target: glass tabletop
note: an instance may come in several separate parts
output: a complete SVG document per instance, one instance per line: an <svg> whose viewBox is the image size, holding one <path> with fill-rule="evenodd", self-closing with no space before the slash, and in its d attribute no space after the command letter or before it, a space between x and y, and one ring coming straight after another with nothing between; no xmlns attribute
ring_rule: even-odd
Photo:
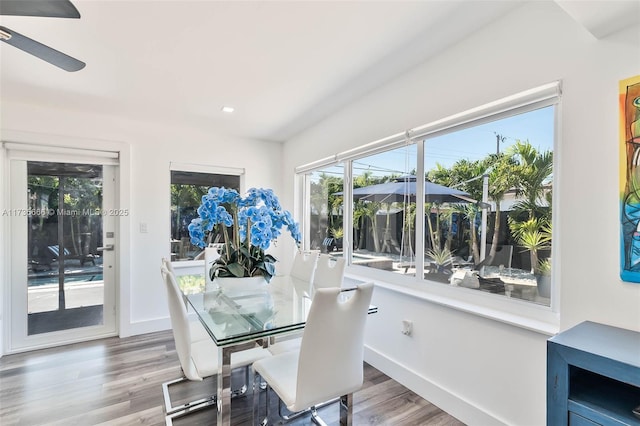
<svg viewBox="0 0 640 426"><path fill-rule="evenodd" d="M177 277L178 283L190 305L197 314L210 335L218 346L225 346L298 330L303 329L311 303L308 292L309 284L289 276L275 276L268 285L254 290L234 291L226 288L206 290L204 275L185 275ZM349 298L351 288L345 288L340 297ZM369 313L377 312L377 308L370 306Z"/></svg>

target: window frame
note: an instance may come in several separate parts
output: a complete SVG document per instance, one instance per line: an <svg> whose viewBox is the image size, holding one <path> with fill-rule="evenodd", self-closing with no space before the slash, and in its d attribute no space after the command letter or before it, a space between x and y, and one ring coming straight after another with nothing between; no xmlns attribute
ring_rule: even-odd
<svg viewBox="0 0 640 426"><path fill-rule="evenodd" d="M171 208L171 200L170 191L172 183L171 178L171 172L177 171L182 172L204 173L205 174L235 176L239 177L239 192L243 194L245 186L245 168L238 168L191 163L174 162L170 162L169 167L169 211ZM199 271L204 263L204 259L198 260L178 260L172 261L173 268L184 270L183 273L190 273L190 268L198 268ZM169 233L171 233L171 223L169 223Z"/></svg>
<svg viewBox="0 0 640 426"><path fill-rule="evenodd" d="M409 143L417 144L417 158L424 160L417 162L416 176L425 176L424 150L425 140L438 136L550 106L554 106L553 121L553 188L552 201L555 210L552 218L553 240L551 255L553 262L550 307L515 298L501 297L472 289L445 285L427 280L419 276L406 276L352 264L353 248L352 226L344 226L343 254L347 259L347 275L355 278L374 280L378 286L424 300L548 335L554 335L559 330L559 305L560 287L559 228L558 212L561 207L558 198L558 176L557 167L560 142L561 83L557 81L527 90L445 118L297 167L295 172L302 190L298 192L301 216L300 221L304 230L308 230L309 204L309 174L342 162L344 169L344 223L352 223L353 211L352 195L353 175L353 161L381 152L385 152ZM424 221L416 221L416 269L424 268ZM417 215L424 217L424 194L416 193ZM308 246L305 233L304 247Z"/></svg>

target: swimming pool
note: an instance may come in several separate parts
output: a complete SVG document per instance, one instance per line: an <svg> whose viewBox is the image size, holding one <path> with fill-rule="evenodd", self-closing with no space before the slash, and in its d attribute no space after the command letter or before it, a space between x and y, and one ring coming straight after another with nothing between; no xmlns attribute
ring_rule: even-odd
<svg viewBox="0 0 640 426"><path fill-rule="evenodd" d="M99 281L103 281L103 273L91 273L82 274L66 275L65 278L65 285L72 284L77 284L89 282ZM27 282L28 287L33 287L45 285L58 284L58 276L56 273L55 275L39 276L29 277Z"/></svg>

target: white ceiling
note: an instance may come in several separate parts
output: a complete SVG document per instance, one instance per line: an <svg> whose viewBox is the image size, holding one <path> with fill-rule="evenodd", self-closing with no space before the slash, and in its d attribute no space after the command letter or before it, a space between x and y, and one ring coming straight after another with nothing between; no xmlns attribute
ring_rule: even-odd
<svg viewBox="0 0 640 426"><path fill-rule="evenodd" d="M476 31L522 3L502 1L298 1L294 2L192 1L106 1L74 0L82 17L78 20L30 17L1 16L0 24L62 51L87 63L86 69L73 73L68 73L4 43L0 43L0 83L2 99L125 117L136 120L157 121L182 126L199 126L219 134L265 140L284 141L350 102ZM223 105L235 106L236 112L230 115L220 112Z"/></svg>
<svg viewBox="0 0 640 426"><path fill-rule="evenodd" d="M578 22L584 26L594 37L601 39L625 28L640 24L640 0L609 0L604 2L600 1L578 0L556 0L556 3Z"/></svg>

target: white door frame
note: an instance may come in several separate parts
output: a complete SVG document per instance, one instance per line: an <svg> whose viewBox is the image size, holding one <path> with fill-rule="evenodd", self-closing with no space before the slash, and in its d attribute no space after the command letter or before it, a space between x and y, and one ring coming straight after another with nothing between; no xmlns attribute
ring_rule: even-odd
<svg viewBox="0 0 640 426"><path fill-rule="evenodd" d="M116 170L115 205L121 209L129 209L130 203L129 179L130 173L130 146L126 143L42 134L17 131L3 131L0 158L0 191L0 208L4 210L8 209L10 188L9 177L9 160L6 148L44 153L43 161L51 160L53 152L71 158L79 151L104 152L116 153L120 163ZM117 241L115 280L116 282L115 295L116 317L114 334L125 337L131 334L130 314L129 310L130 304L130 217L126 215L118 217L119 222L116 231L119 237ZM39 348L47 345L17 349L11 347L11 301L10 286L11 268L8 254L11 254L10 238L3 238L0 244L0 322L0 355ZM0 215L0 228L5 236L9 235L11 222L9 217ZM84 338L76 340L88 340Z"/></svg>

